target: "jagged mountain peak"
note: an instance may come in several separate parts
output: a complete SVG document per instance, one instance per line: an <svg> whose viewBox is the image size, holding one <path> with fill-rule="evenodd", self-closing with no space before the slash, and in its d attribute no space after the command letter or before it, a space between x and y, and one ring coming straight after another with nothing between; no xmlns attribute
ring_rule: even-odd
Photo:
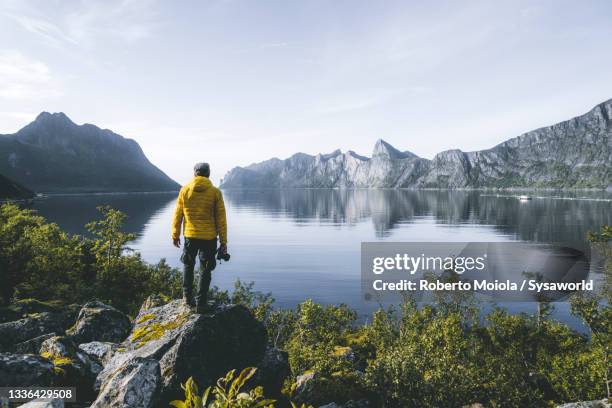
<svg viewBox="0 0 612 408"><path fill-rule="evenodd" d="M345 154L346 155L357 159L362 161L366 161L370 159L369 158L361 155L352 150L348 150Z"/></svg>
<svg viewBox="0 0 612 408"><path fill-rule="evenodd" d="M408 151L400 151L387 142L382 139L378 139L375 144L372 155L372 157L381 156L385 156L391 159L400 159L418 157L412 153Z"/></svg>
<svg viewBox="0 0 612 408"><path fill-rule="evenodd" d="M58 112L52 113L45 111L43 111L36 117L35 122L47 122L51 121L53 122L73 124L75 123L63 112Z"/></svg>
<svg viewBox="0 0 612 408"><path fill-rule="evenodd" d="M343 153L342 152L340 149L337 149L333 151L333 152L325 154L319 154L318 156L322 157L321 158L326 160L332 158L339 156Z"/></svg>

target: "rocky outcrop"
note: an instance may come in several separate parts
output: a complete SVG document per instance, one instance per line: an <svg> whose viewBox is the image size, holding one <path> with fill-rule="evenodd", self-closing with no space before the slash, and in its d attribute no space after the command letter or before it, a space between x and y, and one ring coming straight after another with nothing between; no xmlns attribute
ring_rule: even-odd
<svg viewBox="0 0 612 408"><path fill-rule="evenodd" d="M160 365L158 361L152 358L147 358L135 357L119 367L111 375L107 376L100 386L100 392L91 407L96 408L146 408L154 406L158 399L161 385L161 378Z"/></svg>
<svg viewBox="0 0 612 408"><path fill-rule="evenodd" d="M51 386L54 376L54 365L47 359L37 355L21 354L0 353L0 387L15 386L25 387L32 386Z"/></svg>
<svg viewBox="0 0 612 408"><path fill-rule="evenodd" d="M37 354L22 354L0 353L0 386L20 385L63 386L78 387L79 403L95 401L92 407L140 407L165 406L167 402L184 396L180 386L191 376L202 389L214 383L232 369L241 369L245 367L259 367L258 380L271 392L280 394L282 382L289 372L287 354L275 349L266 349L267 337L265 328L246 307L235 305L223 305L206 314L195 314L179 300L165 303L159 297L149 297L132 323L118 310L99 302L90 302L82 307L77 319L76 312L72 312L74 326L65 335L37 334L55 327L59 334L64 333L63 327L70 324L66 316L60 319L55 310L40 312L13 322L3 322L5 333L18 334L19 344L11 345ZM15 317L22 317L17 311Z"/></svg>
<svg viewBox="0 0 612 408"><path fill-rule="evenodd" d="M160 306L143 307L136 318L134 327L127 339L119 345L113 356L106 364L96 380L96 388L102 391L105 385L128 365L132 365L136 359L150 359L158 362L161 370L160 396L165 402L182 397L180 385L192 376L201 389L211 384L231 369L257 365L262 359L267 341L265 329L245 307L236 305L222 306L210 313L202 315L193 313L180 301L174 301ZM158 302L146 301L146 306L158 304Z"/></svg>
<svg viewBox="0 0 612 408"><path fill-rule="evenodd" d="M117 309L98 301L86 303L80 311L75 325L68 330L67 334L71 335L77 344L85 343L94 341L113 342L122 342L128 335L132 325L128 317Z"/></svg>
<svg viewBox="0 0 612 408"><path fill-rule="evenodd" d="M612 99L597 106L586 114L558 124L531 131L486 150L473 152L451 150L439 153L431 160L421 158L409 152L401 152L383 140L377 141L370 159L350 151L344 154L338 150L330 154L313 156L301 153L296 154L285 160L274 159L244 167L234 168L223 178L221 188L297 187L390 188L484 188L539 187L582 187L605 188L612 185Z"/></svg>

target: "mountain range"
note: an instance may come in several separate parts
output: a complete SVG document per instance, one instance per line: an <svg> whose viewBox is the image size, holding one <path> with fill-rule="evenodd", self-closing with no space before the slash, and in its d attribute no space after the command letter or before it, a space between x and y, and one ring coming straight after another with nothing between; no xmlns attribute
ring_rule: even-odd
<svg viewBox="0 0 612 408"><path fill-rule="evenodd" d="M37 192L65 193L171 191L178 190L180 186L149 161L136 141L125 138L111 131L89 124L77 125L63 113L54 113L42 112L35 120L14 134L0 135L0 174Z"/></svg>
<svg viewBox="0 0 612 408"><path fill-rule="evenodd" d="M310 155L299 152L284 161L276 158L244 167L235 167L226 174L221 183L222 188L336 187L355 188L439 188L444 189L467 188L609 188L612 184L612 99L596 106L586 114L557 124L528 132L486 150L469 152L458 150L449 150L436 154L432 160L420 157L408 151L400 151L381 139L376 142L371 157L365 157L350 151L343 153L339 149L329 154Z"/></svg>

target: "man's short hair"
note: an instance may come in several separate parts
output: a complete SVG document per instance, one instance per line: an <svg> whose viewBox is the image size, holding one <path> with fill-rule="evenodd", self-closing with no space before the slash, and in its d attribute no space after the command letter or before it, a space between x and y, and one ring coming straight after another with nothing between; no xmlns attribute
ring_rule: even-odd
<svg viewBox="0 0 612 408"><path fill-rule="evenodd" d="M209 177L210 175L210 168L209 164L204 162L199 162L201 163L197 163L194 167L194 171L196 175L200 176Z"/></svg>

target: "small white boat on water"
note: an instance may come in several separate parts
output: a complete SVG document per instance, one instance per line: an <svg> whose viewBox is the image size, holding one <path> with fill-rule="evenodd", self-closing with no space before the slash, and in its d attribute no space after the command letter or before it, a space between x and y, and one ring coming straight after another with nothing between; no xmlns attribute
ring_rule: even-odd
<svg viewBox="0 0 612 408"><path fill-rule="evenodd" d="M530 196L524 195L520 195L522 196L518 196L518 199L521 201L528 201L532 199Z"/></svg>

